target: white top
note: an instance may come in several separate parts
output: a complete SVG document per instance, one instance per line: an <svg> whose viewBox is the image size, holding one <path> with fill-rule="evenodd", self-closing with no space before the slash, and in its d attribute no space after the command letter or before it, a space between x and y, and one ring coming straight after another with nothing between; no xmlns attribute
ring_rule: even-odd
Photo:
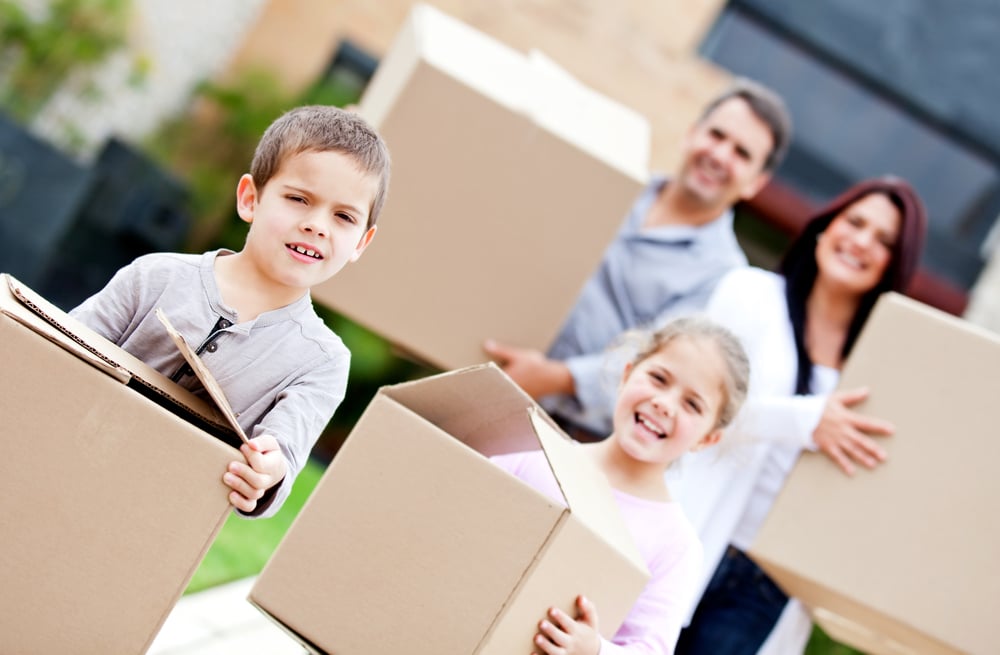
<svg viewBox="0 0 1000 655"><path fill-rule="evenodd" d="M784 278L771 272L752 267L732 271L719 282L708 303L705 314L734 331L745 347L752 367L748 400L719 445L685 457L678 472L671 476L670 485L698 531L706 552L699 597L707 585L727 548L739 536L744 547L755 534L801 449L816 449L811 438L827 400L826 395L794 396L798 359L786 303ZM802 651L811 631L811 623L801 606L793 600L760 653L788 654ZM825 389L830 387L831 368L816 377Z"/></svg>
<svg viewBox="0 0 1000 655"><path fill-rule="evenodd" d="M744 551L749 549L761 527L799 456L800 448L777 445L769 449L765 458L743 515L736 527L730 543ZM830 367L814 365L809 388L816 394L829 394L835 389L839 379L839 371Z"/></svg>

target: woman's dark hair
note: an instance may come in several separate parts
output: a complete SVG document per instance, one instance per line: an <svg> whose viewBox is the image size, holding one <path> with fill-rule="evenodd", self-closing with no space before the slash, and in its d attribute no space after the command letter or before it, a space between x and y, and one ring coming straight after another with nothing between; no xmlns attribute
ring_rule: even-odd
<svg viewBox="0 0 1000 655"><path fill-rule="evenodd" d="M841 354L842 359L846 359L879 296L886 291L905 291L917 270L925 238L927 218L924 206L915 190L904 180L891 176L862 181L852 186L814 215L786 252L778 270L786 279L786 299L796 343L798 366L795 394L808 394L813 364L805 347L806 302L811 292L818 272L815 253L817 239L838 214L855 202L871 194L881 194L887 197L901 213L901 224L898 237L893 245L890 261L882 278L876 286L863 296L848 331Z"/></svg>

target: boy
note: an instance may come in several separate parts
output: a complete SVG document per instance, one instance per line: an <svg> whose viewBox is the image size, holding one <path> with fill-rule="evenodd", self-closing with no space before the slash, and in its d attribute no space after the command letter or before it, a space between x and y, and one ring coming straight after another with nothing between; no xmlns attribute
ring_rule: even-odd
<svg viewBox="0 0 1000 655"><path fill-rule="evenodd" d="M284 502L314 443L345 395L350 355L340 338L326 327L312 307L309 290L360 257L376 233L376 220L386 198L389 178L389 153L382 139L358 115L332 107L307 105L281 115L264 133L254 154L250 173L241 176L236 191L238 216L251 225L242 251L217 250L198 255L163 253L142 256L116 273L106 287L70 312L85 324L185 387L205 392L154 313L161 307L176 328L197 351L221 386L250 441L240 448L247 461L232 461L222 479L230 488L229 501L241 515L254 518L272 516Z"/></svg>

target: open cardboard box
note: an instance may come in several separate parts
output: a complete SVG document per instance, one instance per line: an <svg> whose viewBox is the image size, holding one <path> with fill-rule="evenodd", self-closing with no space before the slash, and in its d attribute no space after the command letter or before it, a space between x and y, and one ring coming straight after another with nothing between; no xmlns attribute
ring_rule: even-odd
<svg viewBox="0 0 1000 655"><path fill-rule="evenodd" d="M648 571L620 516L609 485L598 469L504 373L490 363L381 389L369 405L251 590L250 601L314 652L368 655L420 652L505 655L530 652L537 624L549 606L557 605L574 615L575 596L585 593L599 608L603 633L612 636L648 580ZM485 456L543 448L569 507L562 506L490 462Z"/></svg>
<svg viewBox="0 0 1000 655"><path fill-rule="evenodd" d="M996 409L1000 391L1000 336L895 293L881 297L845 366L839 387L845 389L869 386L872 394L859 410L894 422L896 434L879 442L888 449L888 460L874 471L861 470L849 479L821 454L804 454L794 469L749 553L787 593L810 607L814 620L834 638L868 653L886 655L996 653L995 601L1000 597L1000 519L995 500L1000 491L996 467L1000 457Z"/></svg>
<svg viewBox="0 0 1000 655"><path fill-rule="evenodd" d="M312 291L313 298L383 335L414 358L446 371L487 361L480 344L487 337L544 350L551 344L584 283L594 270L648 176L650 129L647 119L584 86L539 54L522 54L427 5L416 4L361 98L359 110L384 136L392 155L392 182L377 238L361 259Z"/></svg>
<svg viewBox="0 0 1000 655"><path fill-rule="evenodd" d="M227 489L220 478L230 460L240 459L238 436L218 409L177 385L62 312L8 275L0 275L0 346L4 373L0 381L0 534L0 651L7 653L145 653L230 512Z"/></svg>

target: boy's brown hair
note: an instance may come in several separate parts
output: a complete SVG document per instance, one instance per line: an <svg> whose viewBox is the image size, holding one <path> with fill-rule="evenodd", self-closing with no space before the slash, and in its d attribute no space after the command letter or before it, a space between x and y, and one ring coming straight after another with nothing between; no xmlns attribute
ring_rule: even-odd
<svg viewBox="0 0 1000 655"><path fill-rule="evenodd" d="M298 107L283 114L268 127L258 143L251 165L250 173L257 188L260 192L288 157L305 152L338 152L352 157L363 172L378 177L378 188L371 204L366 228L374 227L387 197L390 173L390 156L386 144L374 129L359 115L333 106L308 105Z"/></svg>

